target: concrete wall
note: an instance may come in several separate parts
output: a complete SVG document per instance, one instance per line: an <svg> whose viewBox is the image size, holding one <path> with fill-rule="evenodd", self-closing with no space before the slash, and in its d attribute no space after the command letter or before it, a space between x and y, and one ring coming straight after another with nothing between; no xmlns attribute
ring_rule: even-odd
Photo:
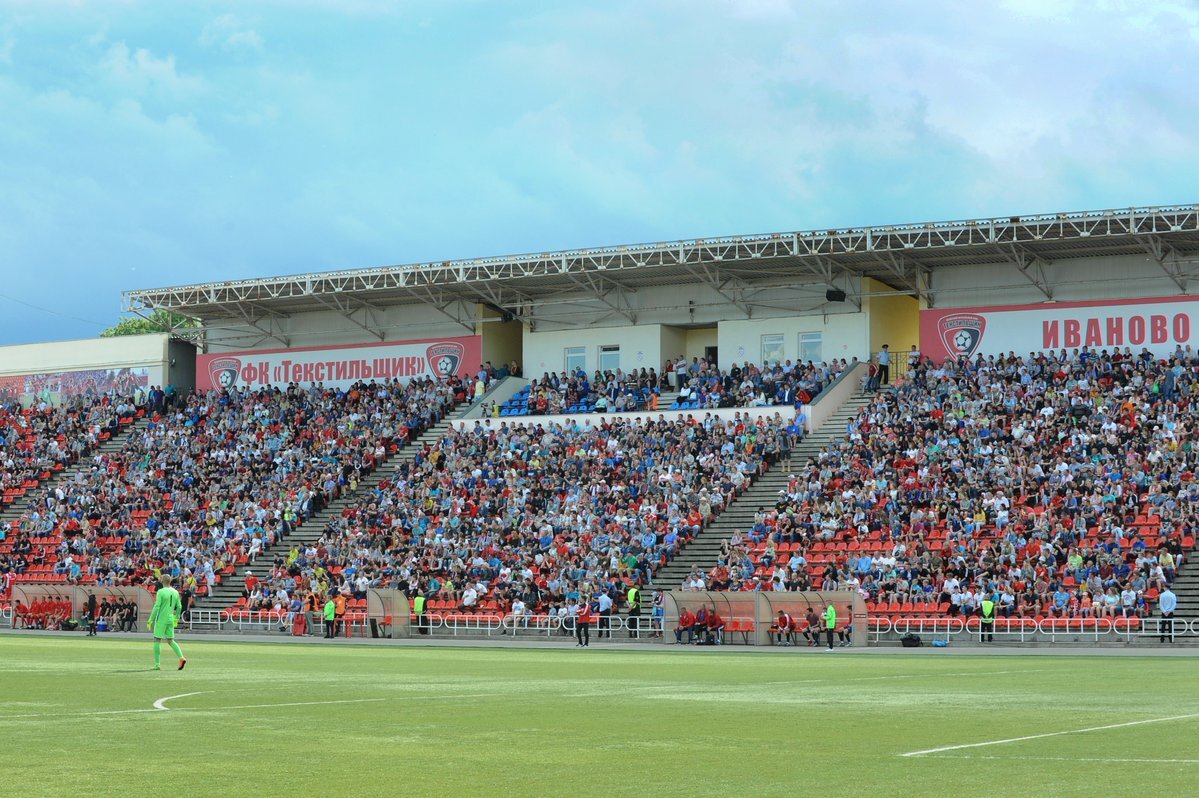
<svg viewBox="0 0 1199 798"><path fill-rule="evenodd" d="M502 424L511 425L534 424L563 424L569 422L577 422L584 426L598 425L616 420L656 420L661 417L670 420L691 417L699 421L709 416L730 421L738 415L754 419L773 418L776 414L785 421L792 421L798 413L794 408L782 406L674 411L669 410L628 412L527 416L517 417L467 418L451 421L452 425L460 429L474 429L477 423L486 428L497 428Z"/></svg>
<svg viewBox="0 0 1199 798"><path fill-rule="evenodd" d="M920 334L919 302L915 298L895 292L884 284L868 278L863 282L867 293L892 292L890 296L866 296L863 303L869 318L871 353L877 353L884 344L889 344L893 362L906 361L906 354L913 344L919 346Z"/></svg>
<svg viewBox="0 0 1199 798"><path fill-rule="evenodd" d="M162 384L170 384L180 391L190 390L195 387L197 348L186 341L170 340L168 344L168 358L166 372Z"/></svg>
<svg viewBox="0 0 1199 798"><path fill-rule="evenodd" d="M627 305L639 324L663 324L687 328L710 327L725 319L744 316L743 312L709 286L697 281L685 281L668 285L640 287L619 299L621 306ZM758 306L753 309L754 316L759 318L794 315L802 308L824 308L826 287L823 283L806 285L795 283L784 288L768 290L775 308ZM537 331L541 332L574 327L580 324L579 307L570 300L589 296L581 290L577 295L562 295L543 303L538 311ZM856 283L846 286L852 293L856 292ZM600 323L617 323L614 317Z"/></svg>
<svg viewBox="0 0 1199 798"><path fill-rule="evenodd" d="M686 334L685 348L682 352L689 360L695 357L703 357L707 347L719 346L719 330L717 325L708 327L687 329ZM724 359L724 354L718 352L719 358Z"/></svg>
<svg viewBox="0 0 1199 798"><path fill-rule="evenodd" d="M719 353L721 366L726 367L734 363L761 361L762 335L783 334L783 359L798 359L799 332L818 332L823 334L823 360L865 358L869 355L870 333L867 312L845 312L840 314L796 316L763 319L722 321L719 325Z"/></svg>
<svg viewBox="0 0 1199 798"><path fill-rule="evenodd" d="M820 393L811 404L805 406L806 427L809 434L818 429L847 401L857 393L867 369L867 362L861 362L845 370L833 384Z"/></svg>
<svg viewBox="0 0 1199 798"><path fill-rule="evenodd" d="M688 335L693 331L682 328L668 325L661 325L661 341L660 352L663 360L674 358L681 354L685 354L688 350L687 343ZM661 371L663 363L656 366Z"/></svg>
<svg viewBox="0 0 1199 798"><path fill-rule="evenodd" d="M585 367L589 374L598 369L600 346L617 344L620 348L620 367L627 372L635 368L654 368L660 371L662 367L662 331L660 325L627 325L542 332L531 332L525 329L523 342L524 364L524 376L531 379L539 378L547 371L561 372L564 368L564 350L568 347L585 347Z"/></svg>
<svg viewBox="0 0 1199 798"><path fill-rule="evenodd" d="M486 306L479 304L476 330L481 340L482 358L484 362L490 361L495 367L514 361L521 363L523 359L523 325L517 321L505 322L501 320L501 314Z"/></svg>
<svg viewBox="0 0 1199 798"><path fill-rule="evenodd" d="M0 375L32 374L88 370L150 367L152 376L161 379L167 356L168 335L164 334L143 335L51 342L0 347Z"/></svg>

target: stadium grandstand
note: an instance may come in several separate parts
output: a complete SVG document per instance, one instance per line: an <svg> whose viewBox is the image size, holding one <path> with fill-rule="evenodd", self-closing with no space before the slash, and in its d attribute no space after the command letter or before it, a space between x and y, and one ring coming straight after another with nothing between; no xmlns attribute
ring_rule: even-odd
<svg viewBox="0 0 1199 798"><path fill-rule="evenodd" d="M12 347L0 356L0 578L6 623L25 628L59 628L77 618L87 592L102 592L104 625L122 629L137 611L132 591L153 591L164 572L182 581L188 628L318 634L323 605L336 600L335 634L562 635L594 610L597 631L669 643L694 602L725 601L724 642L783 642L769 627L786 596L842 596L841 640L893 644L908 632L975 641L986 630L1016 641L1199 641L1199 575L1189 563L1199 529L1194 420L1199 401L1195 279L1199 274L1199 206L1188 205L699 239L128 291L126 310L193 320L168 334ZM1168 587L1180 605L1164 626L1159 602Z"/></svg>

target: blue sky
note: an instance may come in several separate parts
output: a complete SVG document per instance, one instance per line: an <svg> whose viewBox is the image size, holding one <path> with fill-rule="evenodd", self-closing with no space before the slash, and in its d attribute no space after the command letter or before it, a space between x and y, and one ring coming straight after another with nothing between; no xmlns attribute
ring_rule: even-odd
<svg viewBox="0 0 1199 798"><path fill-rule="evenodd" d="M370 0L297 0L240 3L0 0L0 344L92 336L119 317L122 289L343 268L710 235L1198 201L1199 4L1195 2L786 2L782 0L700 0L609 2L374 2Z"/></svg>

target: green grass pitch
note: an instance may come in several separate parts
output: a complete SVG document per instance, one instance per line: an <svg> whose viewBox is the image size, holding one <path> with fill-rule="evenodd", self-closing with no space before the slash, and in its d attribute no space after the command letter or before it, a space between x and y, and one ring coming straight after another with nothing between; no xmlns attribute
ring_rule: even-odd
<svg viewBox="0 0 1199 798"><path fill-rule="evenodd" d="M891 655L806 652L730 652L715 650L599 650L297 645L181 641L190 660L187 670L151 672L148 641L0 635L0 793L17 796L292 796L325 795L546 796L979 795L1199 794L1199 703L1193 658L949 655L933 651ZM1155 721L905 757L904 753L1146 721Z"/></svg>

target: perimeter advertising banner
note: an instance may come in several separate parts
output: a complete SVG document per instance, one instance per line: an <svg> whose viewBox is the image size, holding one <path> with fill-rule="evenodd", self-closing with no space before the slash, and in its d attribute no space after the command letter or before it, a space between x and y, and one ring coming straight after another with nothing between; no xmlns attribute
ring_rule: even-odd
<svg viewBox="0 0 1199 798"><path fill-rule="evenodd" d="M983 307L920 311L920 347L922 354L940 363L943 359L1014 352L1021 356L1035 351L1083 348L1106 349L1130 347L1135 354L1145 348L1157 355L1165 355L1192 343L1193 331L1199 330L1199 296Z"/></svg>
<svg viewBox="0 0 1199 798"><path fill-rule="evenodd" d="M312 348L299 348L276 350L260 350L198 356L196 383L198 389L283 387L292 382L304 385L319 381L328 387L348 387L357 382L401 380L426 377L444 379L454 375L464 377L476 373L481 363L481 339L477 336Z"/></svg>

